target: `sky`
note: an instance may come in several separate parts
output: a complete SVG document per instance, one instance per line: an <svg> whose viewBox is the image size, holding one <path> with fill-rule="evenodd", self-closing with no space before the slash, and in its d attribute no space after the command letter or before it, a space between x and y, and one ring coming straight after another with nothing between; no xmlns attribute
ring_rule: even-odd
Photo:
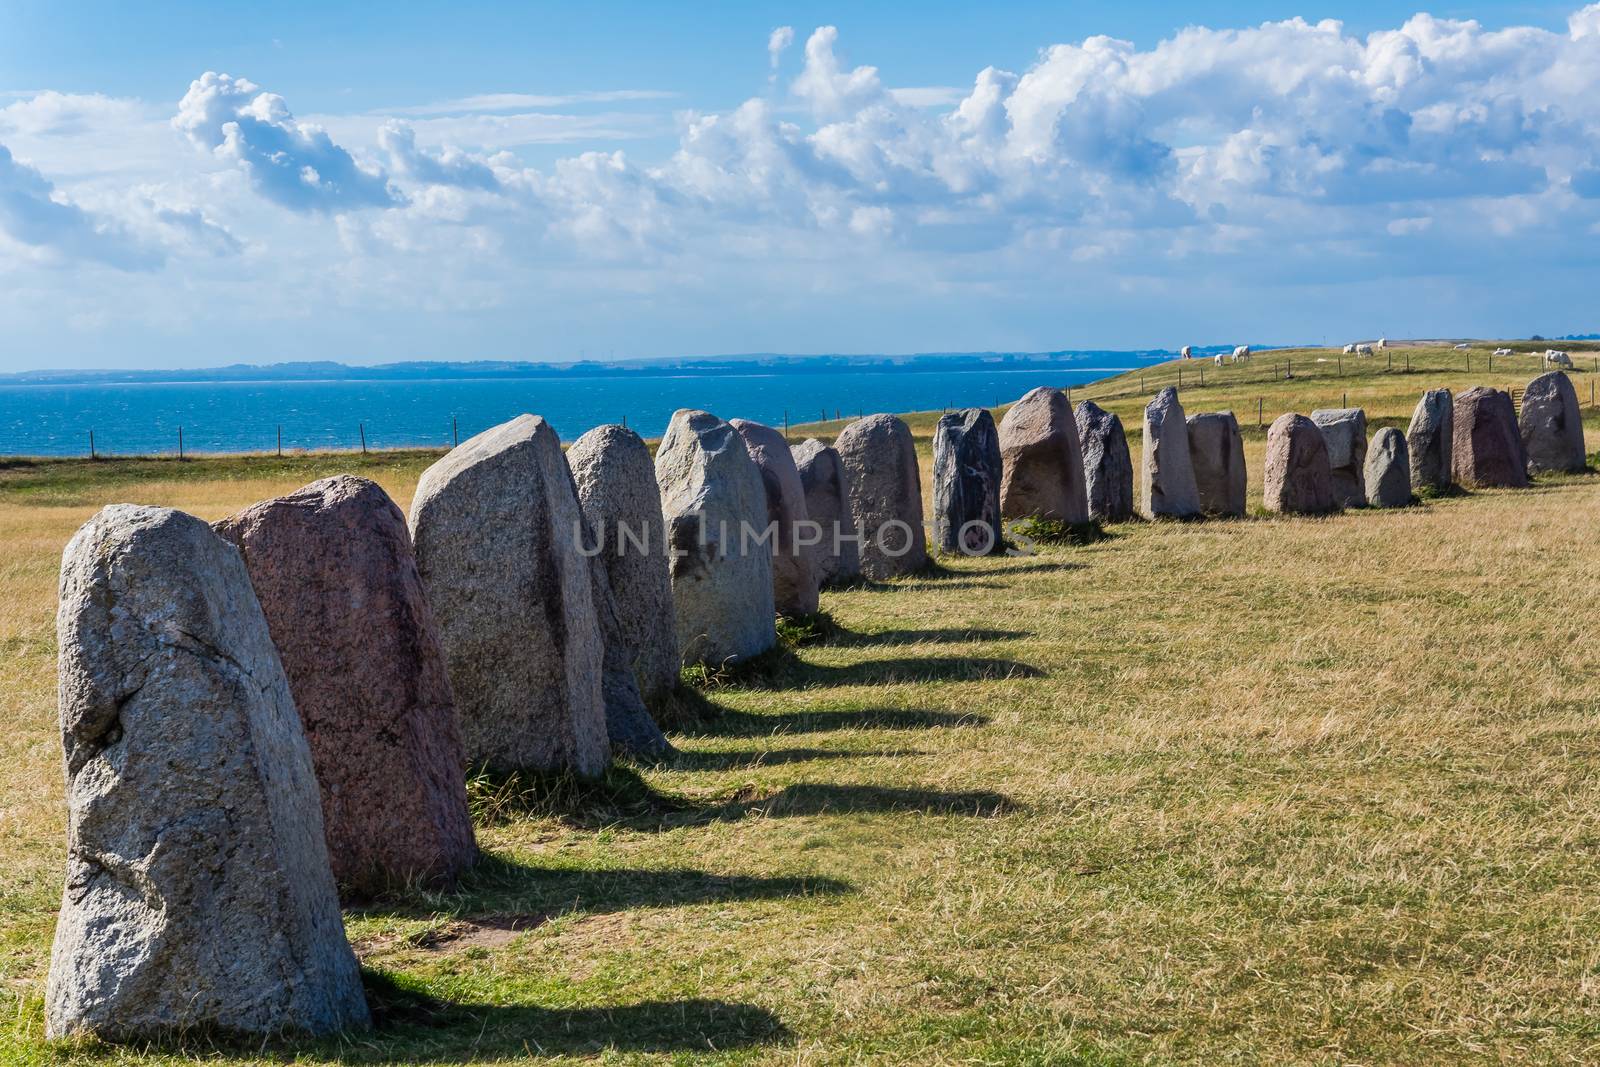
<svg viewBox="0 0 1600 1067"><path fill-rule="evenodd" d="M965 4L318 4L8 3L0 5L0 369L209 366L236 362L627 358L725 354L1173 348L1183 344L1338 342L1375 337L1552 335L1600 329L1600 4L1183 3Z"/></svg>

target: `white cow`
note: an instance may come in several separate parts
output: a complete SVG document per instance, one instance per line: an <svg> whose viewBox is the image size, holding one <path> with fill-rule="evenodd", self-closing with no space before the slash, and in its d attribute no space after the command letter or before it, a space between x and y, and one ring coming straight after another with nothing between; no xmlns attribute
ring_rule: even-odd
<svg viewBox="0 0 1600 1067"><path fill-rule="evenodd" d="M1386 338L1380 338L1376 346L1380 350L1389 348L1388 343Z"/></svg>
<svg viewBox="0 0 1600 1067"><path fill-rule="evenodd" d="M1355 354L1357 345L1353 344L1346 344L1343 348L1343 354Z"/></svg>
<svg viewBox="0 0 1600 1067"><path fill-rule="evenodd" d="M1180 350L1180 357L1184 360L1188 360L1192 359L1192 347L1188 345L1184 345Z"/></svg>
<svg viewBox="0 0 1600 1067"><path fill-rule="evenodd" d="M1570 369L1574 366L1568 352L1556 350L1547 350L1544 357L1545 366L1555 366Z"/></svg>
<svg viewBox="0 0 1600 1067"><path fill-rule="evenodd" d="M1513 350L1506 348L1497 348L1493 353L1494 356L1508 356L1513 355Z"/></svg>
<svg viewBox="0 0 1600 1067"><path fill-rule="evenodd" d="M1355 352L1358 355L1370 357L1373 353L1373 346L1370 344L1358 344L1354 346Z"/></svg>
<svg viewBox="0 0 1600 1067"><path fill-rule="evenodd" d="M1251 355L1251 350L1249 345L1240 345L1233 350L1232 357L1232 362L1248 362Z"/></svg>
<svg viewBox="0 0 1600 1067"><path fill-rule="evenodd" d="M1470 349L1470 344L1464 343L1454 345L1454 349L1458 351L1465 351Z"/></svg>
<svg viewBox="0 0 1600 1067"><path fill-rule="evenodd" d="M1214 357L1214 365L1219 366L1224 365L1225 359L1224 354L1219 352Z"/></svg>

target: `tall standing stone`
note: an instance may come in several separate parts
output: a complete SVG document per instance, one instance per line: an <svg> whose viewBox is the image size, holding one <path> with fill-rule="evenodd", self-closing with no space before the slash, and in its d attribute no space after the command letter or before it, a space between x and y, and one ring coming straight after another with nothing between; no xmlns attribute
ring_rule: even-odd
<svg viewBox="0 0 1600 1067"><path fill-rule="evenodd" d="M768 505L763 480L739 433L728 423L707 412L683 409L675 412L657 450L655 468L672 556L671 572L678 641L685 662L731 663L762 653L776 643L771 548L760 539L767 525Z"/></svg>
<svg viewBox="0 0 1600 1067"><path fill-rule="evenodd" d="M441 640L419 576L404 516L380 486L365 479L344 475L317 481L291 494L259 503L215 525L217 532L240 550L278 652L307 738L320 790L324 827L336 882L355 895L371 895L413 881L446 886L475 861L476 851L464 783L464 755Z"/></svg>
<svg viewBox="0 0 1600 1067"><path fill-rule="evenodd" d="M1040 386L1030 391L1008 409L998 426L1003 471L1000 492L1002 516L1017 519L1035 517L1075 525L1089 521L1089 510L1085 485L1085 468L1078 426L1071 406L1060 390Z"/></svg>
<svg viewBox="0 0 1600 1067"><path fill-rule="evenodd" d="M913 436L904 422L890 414L874 414L849 424L834 442L844 468L850 509L861 537L861 571L866 577L877 580L919 570L928 562L920 474Z"/></svg>
<svg viewBox="0 0 1600 1067"><path fill-rule="evenodd" d="M345 935L325 840L313 762L269 631L240 555L198 518L163 508L116 505L104 509L81 529L64 550L57 617L60 725L68 782L67 871L46 989L46 1027L53 1038L83 1034L124 1042L206 1030L264 1037L285 1032L324 1034L366 1025L369 1017L356 962Z"/></svg>
<svg viewBox="0 0 1600 1067"><path fill-rule="evenodd" d="M1103 522L1123 522L1134 518L1133 493L1134 478L1130 452L1120 418L1090 401L1083 401L1076 406L1075 414L1085 475L1085 489L1089 518Z"/></svg>
<svg viewBox="0 0 1600 1067"><path fill-rule="evenodd" d="M610 760L602 687L604 644L594 603L592 562L583 552L584 520L557 435L543 418L525 414L467 440L422 473L409 514L419 571L439 625L468 760L498 770L570 771L584 777L601 775Z"/></svg>
<svg viewBox="0 0 1600 1067"><path fill-rule="evenodd" d="M1481 387L1475 387L1455 396L1453 412L1452 468L1455 481L1467 487L1525 487L1528 483L1527 469L1528 461L1510 396L1503 391Z"/></svg>
<svg viewBox="0 0 1600 1067"><path fill-rule="evenodd" d="M734 418L730 423L740 435L761 476L766 498L768 523L774 525L773 558L774 605L777 613L791 617L810 615L818 610L820 577L814 545L810 543L810 521L804 487L787 441L779 431L760 423Z"/></svg>
<svg viewBox="0 0 1600 1067"><path fill-rule="evenodd" d="M1189 447L1186 419L1176 388L1165 387L1146 407L1144 414L1141 477L1141 502L1145 515L1150 518L1189 518L1200 514L1200 505Z"/></svg>
<svg viewBox="0 0 1600 1067"><path fill-rule="evenodd" d="M1364 475L1367 446L1366 416L1363 409L1355 408L1314 410L1310 418L1321 430L1326 441L1335 496L1343 507L1364 507L1367 502Z"/></svg>
<svg viewBox="0 0 1600 1067"><path fill-rule="evenodd" d="M667 540L653 458L647 445L635 432L614 424L594 428L577 439L567 451L567 460L576 484L579 503L599 543L599 557L604 562L608 581L619 607L620 641L635 654L634 672L642 697L650 702L677 687L681 662L677 641Z"/></svg>
<svg viewBox="0 0 1600 1067"><path fill-rule="evenodd" d="M1577 395L1569 377L1560 370L1542 374L1531 381L1524 392L1520 420L1520 435L1526 452L1528 472L1580 472L1586 469L1587 461L1581 412Z"/></svg>
<svg viewBox="0 0 1600 1067"><path fill-rule="evenodd" d="M1247 499L1247 473L1241 433L1233 412L1206 412L1187 417L1187 429L1191 459L1201 512L1223 517L1241 517L1245 514Z"/></svg>
<svg viewBox="0 0 1600 1067"><path fill-rule="evenodd" d="M1299 414L1287 413L1278 417L1269 428L1264 473L1264 506L1269 512L1292 514L1320 514L1339 510L1340 505L1334 493L1326 440L1320 428L1311 419Z"/></svg>
<svg viewBox="0 0 1600 1067"><path fill-rule="evenodd" d="M855 537L855 523L850 513L843 466L836 450L812 437L791 450L805 493L807 513L811 521L817 525L820 538L815 550L822 584L849 582L860 575L860 552Z"/></svg>
<svg viewBox="0 0 1600 1067"><path fill-rule="evenodd" d="M933 505L935 542L941 552L986 556L1002 547L1000 491L1002 476L1002 458L997 429L990 412L978 407L944 414L938 422L933 442Z"/></svg>
<svg viewBox="0 0 1600 1067"><path fill-rule="evenodd" d="M1426 391L1418 402L1406 434L1411 470L1412 487L1416 490L1430 489L1436 491L1448 490L1453 483L1452 461L1453 435L1453 399L1450 390L1441 388Z"/></svg>
<svg viewBox="0 0 1600 1067"><path fill-rule="evenodd" d="M1387 508L1402 507L1412 503L1411 461L1406 437L1395 427L1380 428L1374 435L1365 462L1364 481L1367 504L1372 507Z"/></svg>

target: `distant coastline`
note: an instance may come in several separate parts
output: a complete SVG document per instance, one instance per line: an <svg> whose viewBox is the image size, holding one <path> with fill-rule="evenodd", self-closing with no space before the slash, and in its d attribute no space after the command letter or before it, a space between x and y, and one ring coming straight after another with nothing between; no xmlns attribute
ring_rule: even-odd
<svg viewBox="0 0 1600 1067"><path fill-rule="evenodd" d="M896 355L791 355L758 353L682 359L551 362L529 361L411 361L358 366L334 361L305 361L264 364L234 364L213 368L158 370L36 370L0 375L0 385L65 385L265 383L280 382L475 380L546 378L568 379L676 375L836 374L842 370L915 373L981 369L1006 370L1047 369L1096 361L1159 361L1175 357L1173 350L1066 350L1046 352L961 352ZM1232 346L1213 346L1194 350L1209 356Z"/></svg>

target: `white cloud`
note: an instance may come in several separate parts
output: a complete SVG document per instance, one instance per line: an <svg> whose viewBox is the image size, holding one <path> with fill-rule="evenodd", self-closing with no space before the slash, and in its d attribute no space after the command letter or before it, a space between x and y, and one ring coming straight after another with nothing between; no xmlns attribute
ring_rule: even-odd
<svg viewBox="0 0 1600 1067"><path fill-rule="evenodd" d="M242 168L262 195L285 207L299 211L337 211L363 207L389 207L403 203L403 196L391 186L382 170L360 164L318 127L296 121L281 96L263 91L249 80L209 71L190 85L171 124L197 146Z"/></svg>
<svg viewBox="0 0 1600 1067"><path fill-rule="evenodd" d="M110 261L118 239L164 250L171 293L223 289L240 325L290 303L309 321L343 322L344 338L381 334L396 356L434 336L455 355L500 354L531 333L596 349L595 333L630 351L1128 345L1171 341L1158 331L1295 340L1370 308L1398 332L1411 315L1417 332L1469 333L1474 321L1552 307L1600 270L1600 249L1570 237L1600 227L1600 4L1573 13L1567 33L1416 16L1393 28L1357 36L1336 22L1292 19L1240 29L1190 27L1149 48L1103 36L1045 46L1026 70L980 69L965 89L887 87L876 68L854 62L835 28L816 28L793 58L794 29L780 26L766 41L771 81L760 78L745 103L721 112L588 106L667 99L651 89L552 94L490 92L404 109L295 118L285 100L242 79L208 73L193 84L170 123L204 152L193 152L143 103L90 95L30 94L0 109L0 136L34 164L23 223L9 221L0 277L13 247ZM198 311L162 290L135 301L132 282L115 322L164 315L163 329L199 329ZM570 143L555 161L532 167L511 150ZM1554 251L1534 257L1487 254L1502 239ZM19 239L29 225L52 229L48 246ZM60 320L86 309L62 292Z"/></svg>
<svg viewBox="0 0 1600 1067"><path fill-rule="evenodd" d="M34 251L66 260L91 260L123 270L151 270L160 264L161 256L140 244L115 221L97 216L66 200L38 170L16 159L4 145L0 145L0 235Z"/></svg>

